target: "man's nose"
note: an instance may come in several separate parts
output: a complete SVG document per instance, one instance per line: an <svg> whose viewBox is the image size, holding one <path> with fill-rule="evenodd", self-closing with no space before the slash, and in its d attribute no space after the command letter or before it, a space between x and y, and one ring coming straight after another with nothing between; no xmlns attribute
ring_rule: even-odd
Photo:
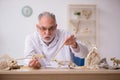
<svg viewBox="0 0 120 80"><path fill-rule="evenodd" d="M50 35L50 30L48 28L46 31L47 36L48 35Z"/></svg>

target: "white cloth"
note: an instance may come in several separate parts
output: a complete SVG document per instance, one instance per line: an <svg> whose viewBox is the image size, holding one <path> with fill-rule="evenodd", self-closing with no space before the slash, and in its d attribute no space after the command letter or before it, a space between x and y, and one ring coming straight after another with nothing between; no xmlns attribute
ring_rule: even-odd
<svg viewBox="0 0 120 80"><path fill-rule="evenodd" d="M63 30L61 30L57 29L56 34L54 39L49 45L48 47L42 40L38 32L37 31L32 34L27 36L25 41L25 45L24 56L27 57L30 55L32 55L36 53L39 54L43 54L47 57L44 59L39 59L40 62L42 66L50 66L50 65L54 66L57 64L53 64L55 63L50 61L53 57L53 55L55 55L56 50L61 47L61 46L65 40L68 35L71 35ZM77 41L78 46L77 49L74 49L69 46L67 46L65 45L60 52L56 55L55 59L59 60L60 61L72 61L72 59L71 54L74 53L76 57L77 56L83 58L87 56L88 52L88 50L86 46L81 43ZM24 61L28 64L28 62L29 60Z"/></svg>

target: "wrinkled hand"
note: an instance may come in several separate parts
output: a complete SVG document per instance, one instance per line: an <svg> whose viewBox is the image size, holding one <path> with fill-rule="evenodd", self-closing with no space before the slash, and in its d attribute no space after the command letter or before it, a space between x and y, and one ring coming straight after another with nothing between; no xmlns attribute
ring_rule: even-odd
<svg viewBox="0 0 120 80"><path fill-rule="evenodd" d="M29 62L29 66L35 69L39 69L41 66L41 65L38 60L38 59L35 58L33 59Z"/></svg>
<svg viewBox="0 0 120 80"><path fill-rule="evenodd" d="M65 45L69 45L74 48L78 48L77 47L76 39L74 35L71 35L67 37L65 41Z"/></svg>

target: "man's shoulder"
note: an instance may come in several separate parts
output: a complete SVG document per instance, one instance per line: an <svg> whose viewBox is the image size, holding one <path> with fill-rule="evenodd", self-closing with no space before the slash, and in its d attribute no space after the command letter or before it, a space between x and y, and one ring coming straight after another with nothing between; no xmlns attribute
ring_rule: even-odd
<svg viewBox="0 0 120 80"><path fill-rule="evenodd" d="M66 36L70 34L69 32L63 29L57 29L57 34L61 35L62 36Z"/></svg>
<svg viewBox="0 0 120 80"><path fill-rule="evenodd" d="M57 32L63 34L70 34L67 30L61 29L57 29Z"/></svg>
<svg viewBox="0 0 120 80"><path fill-rule="evenodd" d="M26 38L30 39L34 39L38 37L39 36L37 32L36 31L32 33L31 33L26 36Z"/></svg>

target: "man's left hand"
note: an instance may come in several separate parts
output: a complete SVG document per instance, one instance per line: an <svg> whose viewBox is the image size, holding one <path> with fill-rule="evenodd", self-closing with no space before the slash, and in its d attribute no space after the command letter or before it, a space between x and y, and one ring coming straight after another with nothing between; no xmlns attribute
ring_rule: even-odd
<svg viewBox="0 0 120 80"><path fill-rule="evenodd" d="M76 39L74 35L71 35L67 37L65 41L65 45L69 45L73 48L77 48L77 46Z"/></svg>

